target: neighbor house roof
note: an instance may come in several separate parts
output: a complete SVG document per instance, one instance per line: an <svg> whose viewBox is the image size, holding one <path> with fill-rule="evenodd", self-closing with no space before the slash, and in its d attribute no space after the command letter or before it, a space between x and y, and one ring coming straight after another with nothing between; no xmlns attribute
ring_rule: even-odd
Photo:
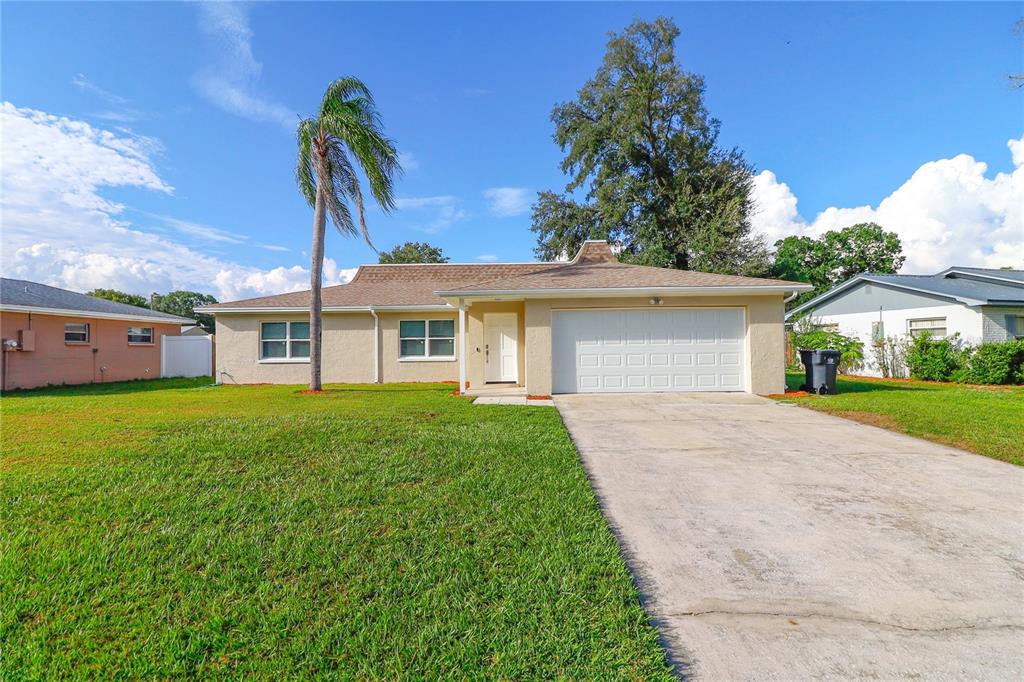
<svg viewBox="0 0 1024 682"><path fill-rule="evenodd" d="M808 301L788 313L786 318L795 316L814 309L831 299L861 284L870 283L945 298L968 306L991 305L1024 305L1024 270L994 270L975 268L953 267L934 275L880 275L867 273L859 275Z"/></svg>
<svg viewBox="0 0 1024 682"><path fill-rule="evenodd" d="M1024 284L1024 270L1002 269L994 269L963 267L951 267L936 276L957 277L969 277L980 278L993 281L1006 281Z"/></svg>
<svg viewBox="0 0 1024 682"><path fill-rule="evenodd" d="M729 288L797 291L810 289L808 285L767 279L740 277L621 264L605 241L590 241L585 243L574 259L568 262L517 263L503 264L446 264L362 265L350 283L322 289L322 307L327 310L437 306L450 307L445 298L497 295L501 291L536 295L546 292L560 292L569 289L581 294L589 291L658 290ZM309 290L204 306L202 312L309 309L310 294Z"/></svg>
<svg viewBox="0 0 1024 682"><path fill-rule="evenodd" d="M101 318L135 320L169 323L195 323L191 319L107 300L59 288L24 280L0 278L0 309L7 311L28 312L40 314L63 314Z"/></svg>

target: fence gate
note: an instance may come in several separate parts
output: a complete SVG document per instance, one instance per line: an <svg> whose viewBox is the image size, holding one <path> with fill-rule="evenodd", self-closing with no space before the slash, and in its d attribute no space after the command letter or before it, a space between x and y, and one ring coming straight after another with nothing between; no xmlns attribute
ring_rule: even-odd
<svg viewBox="0 0 1024 682"><path fill-rule="evenodd" d="M163 336L161 347L161 377L189 377L208 376L212 375L213 339L209 336Z"/></svg>

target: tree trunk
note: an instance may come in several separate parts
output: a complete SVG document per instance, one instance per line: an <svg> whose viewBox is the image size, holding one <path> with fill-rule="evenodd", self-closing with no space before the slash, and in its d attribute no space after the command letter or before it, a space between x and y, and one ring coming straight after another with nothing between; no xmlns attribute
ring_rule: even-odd
<svg viewBox="0 0 1024 682"><path fill-rule="evenodd" d="M314 211L314 221L311 254L311 291L309 324L310 344L310 379L309 390L318 391L322 389L321 376L321 310L322 306L321 299L322 271L324 252L326 217L324 191L318 182Z"/></svg>

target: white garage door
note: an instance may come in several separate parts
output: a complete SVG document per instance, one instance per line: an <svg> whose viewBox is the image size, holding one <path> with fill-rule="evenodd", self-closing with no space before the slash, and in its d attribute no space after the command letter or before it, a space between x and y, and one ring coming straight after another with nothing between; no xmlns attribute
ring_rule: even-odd
<svg viewBox="0 0 1024 682"><path fill-rule="evenodd" d="M554 311L552 323L552 357L553 389L555 393L692 391L745 391L745 335L744 314L741 309L706 309L642 309L567 311Z"/></svg>

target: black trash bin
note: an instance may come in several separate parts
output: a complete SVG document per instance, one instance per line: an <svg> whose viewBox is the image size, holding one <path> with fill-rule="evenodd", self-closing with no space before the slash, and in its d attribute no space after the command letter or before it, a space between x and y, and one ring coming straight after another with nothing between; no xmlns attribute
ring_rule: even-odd
<svg viewBox="0 0 1024 682"><path fill-rule="evenodd" d="M799 390L821 394L837 394L836 381L837 369L840 357L840 352L835 350L821 349L810 350L801 348L800 353L801 361L805 368L805 384L801 386Z"/></svg>

